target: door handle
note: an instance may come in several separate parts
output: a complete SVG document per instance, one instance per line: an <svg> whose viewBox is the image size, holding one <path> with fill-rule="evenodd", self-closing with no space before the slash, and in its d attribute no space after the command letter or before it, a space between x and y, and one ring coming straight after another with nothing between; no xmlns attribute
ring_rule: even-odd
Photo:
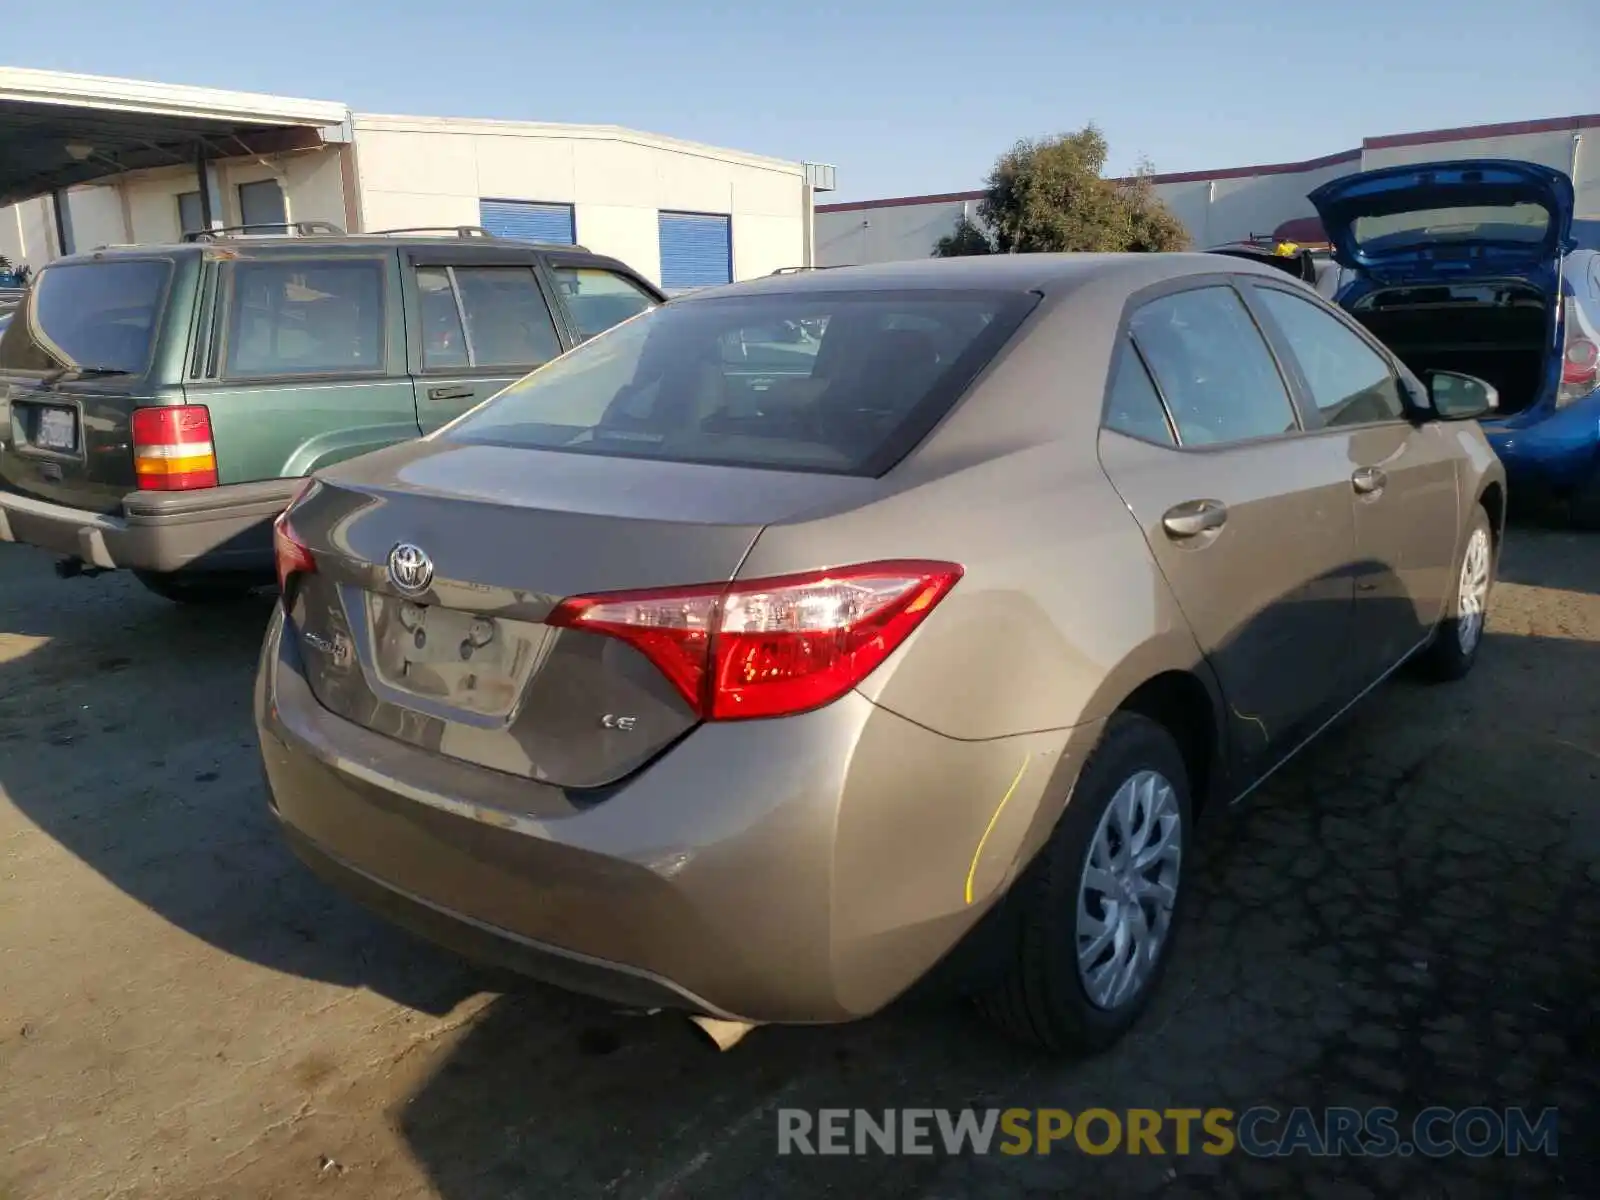
<svg viewBox="0 0 1600 1200"><path fill-rule="evenodd" d="M1351 478L1352 486L1357 493L1363 495L1375 495L1382 492L1387 482L1387 476L1381 469L1373 467L1363 467L1354 472Z"/></svg>
<svg viewBox="0 0 1600 1200"><path fill-rule="evenodd" d="M1162 519L1163 528L1170 538L1185 539L1222 528L1227 519L1227 508L1222 502L1210 499L1202 499L1181 503L1167 510Z"/></svg>
<svg viewBox="0 0 1600 1200"><path fill-rule="evenodd" d="M428 388L428 397L432 400L439 401L469 399L475 395L474 389L465 387L440 386Z"/></svg>

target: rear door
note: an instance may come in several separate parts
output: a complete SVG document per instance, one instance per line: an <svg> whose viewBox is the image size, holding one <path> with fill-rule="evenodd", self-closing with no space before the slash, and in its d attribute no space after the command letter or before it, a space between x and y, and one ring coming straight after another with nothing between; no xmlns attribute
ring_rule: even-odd
<svg viewBox="0 0 1600 1200"><path fill-rule="evenodd" d="M1260 280L1246 292L1307 397L1307 422L1323 431L1315 436L1339 447L1347 460L1358 556L1352 650L1349 661L1354 686L1362 687L1381 676L1417 646L1440 616L1453 579L1458 498L1454 440L1438 422L1417 424L1409 417L1402 390L1405 386L1390 360L1349 323L1301 293Z"/></svg>
<svg viewBox="0 0 1600 1200"><path fill-rule="evenodd" d="M1102 465L1139 523L1170 587L1214 669L1225 694L1236 763L1248 776L1271 765L1348 699L1344 661L1350 647L1353 591L1350 569L1356 550L1348 464L1341 444L1306 435L1287 381L1240 294L1225 279L1211 278L1146 293L1130 316L1114 372L1100 448Z"/></svg>
<svg viewBox="0 0 1600 1200"><path fill-rule="evenodd" d="M349 252L309 246L277 249L207 248L200 325L213 331L195 353L186 390L189 402L209 407L220 481L225 484L304 475L317 468L417 435L416 413L405 365L395 254L386 247Z"/></svg>
<svg viewBox="0 0 1600 1200"><path fill-rule="evenodd" d="M453 247L423 247L406 252L407 354L419 424L424 434L438 428L562 352L564 345L536 265L537 252L528 248L464 249Z"/></svg>

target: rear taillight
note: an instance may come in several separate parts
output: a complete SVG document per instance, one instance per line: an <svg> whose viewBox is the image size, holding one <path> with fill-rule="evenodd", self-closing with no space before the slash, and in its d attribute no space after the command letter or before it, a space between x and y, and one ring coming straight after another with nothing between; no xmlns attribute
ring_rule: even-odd
<svg viewBox="0 0 1600 1200"><path fill-rule="evenodd" d="M1562 385L1594 386L1597 379L1597 370L1600 366L1600 350L1593 341L1581 336L1570 338L1566 345L1562 366Z"/></svg>
<svg viewBox="0 0 1600 1200"><path fill-rule="evenodd" d="M290 511L312 486L312 481L308 479L299 489L290 504L276 519L273 526L273 546L277 580L281 594L287 599L287 583L295 575L313 573L316 569L315 559L307 545L298 536L289 518Z"/></svg>
<svg viewBox="0 0 1600 1200"><path fill-rule="evenodd" d="M218 486L218 476L208 409L200 405L141 407L133 412L131 423L134 463L138 488L150 490L186 490Z"/></svg>
<svg viewBox="0 0 1600 1200"><path fill-rule="evenodd" d="M826 705L857 685L897 648L961 577L963 568L951 563L901 560L871 563L804 574L715 585L574 597L561 602L547 618L547 624L615 637L635 647L655 664L705 720L724 720L793 714Z"/></svg>

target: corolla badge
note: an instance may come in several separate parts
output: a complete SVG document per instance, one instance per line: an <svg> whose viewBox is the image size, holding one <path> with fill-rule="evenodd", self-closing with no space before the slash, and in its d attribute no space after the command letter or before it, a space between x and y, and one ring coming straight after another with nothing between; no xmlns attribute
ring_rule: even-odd
<svg viewBox="0 0 1600 1200"><path fill-rule="evenodd" d="M398 591L409 594L418 594L429 588L434 576L434 565L426 553L413 544L403 542L395 545L389 554L387 565L389 578Z"/></svg>

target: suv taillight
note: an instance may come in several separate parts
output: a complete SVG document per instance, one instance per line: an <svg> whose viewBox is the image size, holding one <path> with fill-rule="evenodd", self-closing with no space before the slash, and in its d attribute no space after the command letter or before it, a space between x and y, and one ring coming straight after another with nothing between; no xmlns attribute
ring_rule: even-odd
<svg viewBox="0 0 1600 1200"><path fill-rule="evenodd" d="M1597 374L1600 370L1600 349L1595 342L1581 335L1568 336L1563 356L1560 388L1558 394L1558 405L1574 400L1594 389L1597 382Z"/></svg>
<svg viewBox="0 0 1600 1200"><path fill-rule="evenodd" d="M131 423L134 463L138 488L150 490L188 490L218 486L218 478L208 409L201 405L138 408L133 412Z"/></svg>
<svg viewBox="0 0 1600 1200"><path fill-rule="evenodd" d="M702 586L572 597L562 601L546 619L547 624L619 638L647 656L706 721L791 715L826 705L857 685L900 645L963 575L960 565L896 559L804 574Z"/></svg>

